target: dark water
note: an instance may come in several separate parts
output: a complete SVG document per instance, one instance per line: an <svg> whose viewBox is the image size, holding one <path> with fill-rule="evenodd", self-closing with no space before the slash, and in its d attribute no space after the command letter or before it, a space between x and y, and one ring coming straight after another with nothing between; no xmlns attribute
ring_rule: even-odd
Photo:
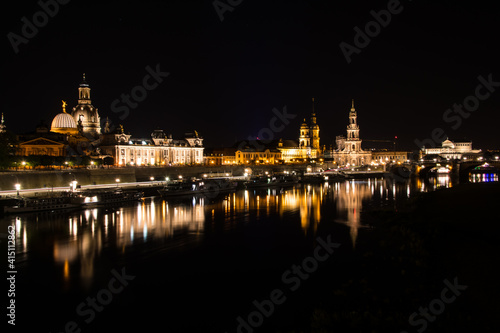
<svg viewBox="0 0 500 333"><path fill-rule="evenodd" d="M342 246L332 255L338 259L355 250L360 237L369 237L369 216L366 211L382 207L396 209L416 193L454 186L451 180L445 177L399 182L384 178L346 181L332 184L300 185L283 189L243 190L216 198L194 197L168 199L150 198L122 207L59 213L31 214L4 217L0 222L1 232L6 233L9 226L15 227L16 245L16 329L30 327L36 322L37 331L57 332L146 331L156 327L162 331L194 331L237 332L238 316L246 317L255 308L252 301L269 299L272 289L286 290L282 275L293 265L312 255L319 238L325 240L329 237ZM287 321L304 320L297 313L302 297L300 291L287 295L287 302L254 330L271 331L277 326L287 327Z"/></svg>

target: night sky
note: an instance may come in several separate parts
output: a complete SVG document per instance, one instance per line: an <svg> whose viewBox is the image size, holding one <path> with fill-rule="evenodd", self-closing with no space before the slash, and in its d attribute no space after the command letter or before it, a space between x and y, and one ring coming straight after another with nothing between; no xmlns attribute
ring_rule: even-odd
<svg viewBox="0 0 500 333"><path fill-rule="evenodd" d="M355 101L362 139L389 140L398 135L398 148L412 150L418 148L413 140L430 138L434 128L441 128L453 140L470 139L476 149L500 148L498 132L500 104L500 83L498 35L498 13L495 2L458 4L453 1L402 1L386 27L382 27L358 53L353 53L349 64L339 46L342 41L355 47L355 26L364 31L367 23L375 20L370 11L386 10L394 1L240 1L233 0L233 11L224 11L222 22L212 1L103 1L97 2L73 0L59 8L27 43L18 45L19 53L15 53L8 36L9 32L22 36L23 16L33 23L33 15L42 9L36 1L13 2L13 8L2 12L4 58L2 66L2 109L8 129L16 133L31 132L43 119L48 126L55 115L61 111L61 100L67 100L69 111L77 102L77 89L84 72L90 85L93 105L98 108L102 120L108 117L136 137L148 137L154 129L160 128L180 139L185 132L199 131L208 147L231 146L235 141L258 135L262 128L269 127L275 108L297 116L274 138L297 139L300 122L311 114L311 97L315 98L322 145L330 145L338 134L344 136L352 97ZM143 83L147 66L154 68L170 74L124 117L124 112L113 112L112 102ZM455 120L443 120L446 110L475 94L479 76L499 83L467 118L451 113ZM488 89L482 88L479 93L486 95Z"/></svg>

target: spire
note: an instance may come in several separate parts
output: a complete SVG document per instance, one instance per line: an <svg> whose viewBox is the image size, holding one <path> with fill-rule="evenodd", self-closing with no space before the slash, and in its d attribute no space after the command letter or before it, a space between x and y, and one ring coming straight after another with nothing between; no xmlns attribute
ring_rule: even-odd
<svg viewBox="0 0 500 333"><path fill-rule="evenodd" d="M104 133L109 133L110 131L110 124L109 117L106 117L106 121L104 127Z"/></svg>
<svg viewBox="0 0 500 333"><path fill-rule="evenodd" d="M0 133L5 133L6 131L6 126L4 120L4 115L2 112L1 116L0 129Z"/></svg>
<svg viewBox="0 0 500 333"><path fill-rule="evenodd" d="M354 104L354 99L352 99L352 104L351 111L355 111Z"/></svg>
<svg viewBox="0 0 500 333"><path fill-rule="evenodd" d="M88 84L86 80L86 75L87 74L83 73L83 79L80 85L82 87L88 87Z"/></svg>
<svg viewBox="0 0 500 333"><path fill-rule="evenodd" d="M312 101L312 106L311 121L311 125L310 123L311 128L316 125L318 124L316 124L317 122L316 115L314 107L314 102L315 100L313 96Z"/></svg>

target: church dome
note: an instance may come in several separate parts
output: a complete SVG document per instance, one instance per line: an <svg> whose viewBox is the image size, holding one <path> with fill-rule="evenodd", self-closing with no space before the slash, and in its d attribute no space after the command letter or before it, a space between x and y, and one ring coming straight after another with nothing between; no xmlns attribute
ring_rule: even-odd
<svg viewBox="0 0 500 333"><path fill-rule="evenodd" d="M51 125L51 130L52 132L63 133L74 134L78 132L77 125L73 117L69 114L65 112L64 112L57 114L54 118Z"/></svg>
<svg viewBox="0 0 500 333"><path fill-rule="evenodd" d="M99 117L97 109L92 106L92 105L87 104L85 105L79 105L73 108L73 112L72 112L75 122L79 121L81 119L82 121L89 122L96 122Z"/></svg>
<svg viewBox="0 0 500 333"><path fill-rule="evenodd" d="M442 142L442 147L445 148L455 148L455 146L453 142L448 139Z"/></svg>

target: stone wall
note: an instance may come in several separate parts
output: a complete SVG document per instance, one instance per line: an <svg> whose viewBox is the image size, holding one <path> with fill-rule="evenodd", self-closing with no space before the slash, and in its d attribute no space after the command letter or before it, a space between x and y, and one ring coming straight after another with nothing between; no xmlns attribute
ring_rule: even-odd
<svg viewBox="0 0 500 333"><path fill-rule="evenodd" d="M16 182L20 184L22 189L35 188L66 187L75 179L79 185L108 184L115 184L118 177L121 183L149 181L152 176L157 180L164 180L167 176L171 179L178 179L180 174L184 179L193 177L200 178L205 174L214 176L217 175L221 176L228 173L234 176L240 176L244 174L246 169L250 169L250 173L255 174L264 173L265 171L274 172L293 171L302 172L306 170L307 165L275 165L271 166L265 165L260 166L193 166L171 167L135 167L100 169L68 169L48 171L20 171L0 172L0 190L14 190Z"/></svg>

